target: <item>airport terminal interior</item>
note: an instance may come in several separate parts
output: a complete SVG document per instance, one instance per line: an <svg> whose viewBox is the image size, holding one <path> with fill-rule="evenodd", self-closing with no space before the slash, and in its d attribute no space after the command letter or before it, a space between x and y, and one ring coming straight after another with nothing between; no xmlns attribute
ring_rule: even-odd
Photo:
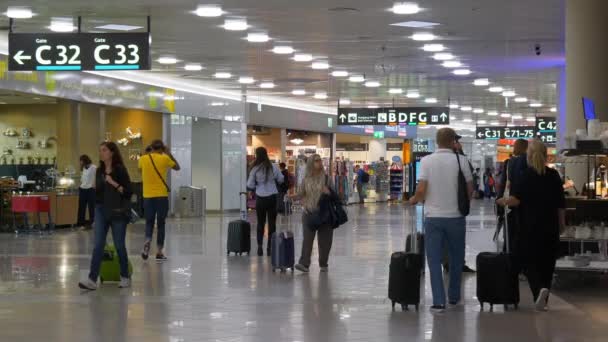
<svg viewBox="0 0 608 342"><path fill-rule="evenodd" d="M607 0L413 0L409 1L277 0L136 0L76 1L0 0L0 341L292 342L385 341L607 341L608 331L608 127Z"/></svg>

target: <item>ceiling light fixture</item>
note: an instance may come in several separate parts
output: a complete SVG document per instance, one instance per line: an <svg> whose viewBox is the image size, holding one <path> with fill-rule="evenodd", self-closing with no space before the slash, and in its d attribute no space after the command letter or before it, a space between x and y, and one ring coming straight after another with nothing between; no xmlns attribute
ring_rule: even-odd
<svg viewBox="0 0 608 342"><path fill-rule="evenodd" d="M293 47L289 46L275 46L272 51L273 52L276 54L291 54L295 51Z"/></svg>
<svg viewBox="0 0 608 342"><path fill-rule="evenodd" d="M419 32L421 33L416 33L411 36L411 40L412 39L416 41L431 41L437 38L436 37L436 36L431 33L425 32Z"/></svg>
<svg viewBox="0 0 608 342"><path fill-rule="evenodd" d="M71 18L54 18L56 19L52 19L50 26L48 28L52 31L62 33L66 33L74 31L76 29Z"/></svg>
<svg viewBox="0 0 608 342"><path fill-rule="evenodd" d="M457 68L462 66L462 63L458 61L444 61L446 62L442 63L442 66L446 68Z"/></svg>
<svg viewBox="0 0 608 342"><path fill-rule="evenodd" d="M444 51L445 48L444 45L440 44L425 44L422 49L427 52L439 52Z"/></svg>
<svg viewBox="0 0 608 342"><path fill-rule="evenodd" d="M339 102L340 105L350 105L351 103L350 99L340 99Z"/></svg>
<svg viewBox="0 0 608 342"><path fill-rule="evenodd" d="M554 112L553 113L557 112L557 108L556 107L552 107L550 110L550 112Z"/></svg>
<svg viewBox="0 0 608 342"><path fill-rule="evenodd" d="M439 23L422 21L408 21L404 22L401 22L390 24L392 26L406 27L413 28L421 29L422 28L430 28L439 25Z"/></svg>
<svg viewBox="0 0 608 342"><path fill-rule="evenodd" d="M323 100L327 99L328 97L327 93L323 92L318 92L316 93L315 93L313 97L316 99Z"/></svg>
<svg viewBox="0 0 608 342"><path fill-rule="evenodd" d="M436 98L426 98L425 101L425 103L433 104L438 102Z"/></svg>
<svg viewBox="0 0 608 342"><path fill-rule="evenodd" d="M309 62L313 60L313 56L310 54L295 54L293 59L297 62Z"/></svg>
<svg viewBox="0 0 608 342"><path fill-rule="evenodd" d="M108 30L121 31L131 31L143 28L144 27L138 26L129 25L117 24L106 24L108 25L97 26L96 29Z"/></svg>
<svg viewBox="0 0 608 342"><path fill-rule="evenodd" d="M535 122L536 120L536 118L534 117L530 117L526 118L526 121L529 122Z"/></svg>
<svg viewBox="0 0 608 342"><path fill-rule="evenodd" d="M242 31L246 30L249 26L246 19L239 19L234 18L230 19L226 19L224 22L223 28L230 31Z"/></svg>
<svg viewBox="0 0 608 342"><path fill-rule="evenodd" d="M395 14L404 15L414 14L419 13L421 9L420 8L417 3L407 2L396 2L390 10Z"/></svg>
<svg viewBox="0 0 608 342"><path fill-rule="evenodd" d="M354 75L349 77L349 82L357 83L361 83L365 81L365 77L361 75Z"/></svg>
<svg viewBox="0 0 608 342"><path fill-rule="evenodd" d="M399 94L403 93L403 90L399 88L392 88L387 91L391 94Z"/></svg>
<svg viewBox="0 0 608 342"><path fill-rule="evenodd" d="M516 96L516 93L515 92L511 90L507 90L507 91L502 92L502 96L505 97L512 97Z"/></svg>
<svg viewBox="0 0 608 342"><path fill-rule="evenodd" d="M489 116L498 116L498 112L496 111L490 111L486 114Z"/></svg>
<svg viewBox="0 0 608 342"><path fill-rule="evenodd" d="M349 75L348 71L340 70L335 70L337 71L333 71L332 74L333 77L347 77Z"/></svg>
<svg viewBox="0 0 608 342"><path fill-rule="evenodd" d="M380 82L374 81L368 81L365 83L365 87L372 88L380 87Z"/></svg>
<svg viewBox="0 0 608 342"><path fill-rule="evenodd" d="M479 120L478 119L477 124L481 124L482 125L487 123L487 121L485 120Z"/></svg>
<svg viewBox="0 0 608 342"><path fill-rule="evenodd" d="M470 123L474 121L473 120L469 118L464 118L462 121L466 123Z"/></svg>
<svg viewBox="0 0 608 342"><path fill-rule="evenodd" d="M306 91L303 89L296 89L292 91L292 94L297 96L301 96L306 95Z"/></svg>
<svg viewBox="0 0 608 342"><path fill-rule="evenodd" d="M201 64L190 63L185 65L184 68L187 71L201 71L203 68Z"/></svg>
<svg viewBox="0 0 608 342"><path fill-rule="evenodd" d="M29 19L33 17L33 13L31 9L26 7L11 6L9 7L8 7L6 12L5 15L10 18L17 19Z"/></svg>
<svg viewBox="0 0 608 342"><path fill-rule="evenodd" d="M215 78L220 79L228 79L232 77L232 74L228 72L216 72L214 75Z"/></svg>
<svg viewBox="0 0 608 342"><path fill-rule="evenodd" d="M459 105L457 104L449 104L448 108L449 107L451 109L458 109L459 107Z"/></svg>
<svg viewBox="0 0 608 342"><path fill-rule="evenodd" d="M516 114L512 116L512 119L518 120L523 119L523 115L520 114Z"/></svg>
<svg viewBox="0 0 608 342"><path fill-rule="evenodd" d="M164 56L157 59L157 61L158 63L166 65L175 64L179 61L174 57L166 56Z"/></svg>
<svg viewBox="0 0 608 342"><path fill-rule="evenodd" d="M194 12L197 16L202 17L218 17L222 15L224 13L221 7L217 5L201 5L197 7L197 8Z"/></svg>
<svg viewBox="0 0 608 342"><path fill-rule="evenodd" d="M312 69L319 70L325 70L330 68L330 65L326 62L322 62L318 61L320 62L313 62L311 66Z"/></svg>
<svg viewBox="0 0 608 342"><path fill-rule="evenodd" d="M484 113L484 110L480 108L475 108L474 110L473 108L473 113L477 114L481 114Z"/></svg>
<svg viewBox="0 0 608 342"><path fill-rule="evenodd" d="M440 61L445 61L450 60L455 58L455 56L453 54L449 53L437 53L433 55L433 59Z"/></svg>
<svg viewBox="0 0 608 342"><path fill-rule="evenodd" d="M455 75L462 76L470 75L471 74L471 70L467 69L457 69L453 71L454 76Z"/></svg>
<svg viewBox="0 0 608 342"><path fill-rule="evenodd" d="M264 43L269 41L270 39L270 37L265 33L249 33L246 38L247 41L253 43Z"/></svg>
<svg viewBox="0 0 608 342"><path fill-rule="evenodd" d="M419 92L408 92L406 95L407 98L416 99L420 97L421 96Z"/></svg>
<svg viewBox="0 0 608 342"><path fill-rule="evenodd" d="M531 102L530 107L537 108L543 107L542 106L542 104L540 103L532 103Z"/></svg>
<svg viewBox="0 0 608 342"><path fill-rule="evenodd" d="M290 140L290 142L296 145L299 145L303 143L305 141L299 138L295 138L295 139Z"/></svg>
<svg viewBox="0 0 608 342"><path fill-rule="evenodd" d="M513 100L517 103L524 103L528 101L529 100L525 97L517 97Z"/></svg>
<svg viewBox="0 0 608 342"><path fill-rule="evenodd" d="M472 111L472 107L468 106L463 106L459 109L462 111L469 112L467 111Z"/></svg>
<svg viewBox="0 0 608 342"><path fill-rule="evenodd" d="M510 118L511 116L511 114L509 113L504 113L500 114L501 117L506 118Z"/></svg>
<svg viewBox="0 0 608 342"><path fill-rule="evenodd" d="M501 87L497 86L495 87L491 87L487 90L490 92L494 93L498 93L503 92L504 89Z"/></svg>
<svg viewBox="0 0 608 342"><path fill-rule="evenodd" d="M497 121L492 121L491 120L490 125L494 126L498 126L499 124L499 122Z"/></svg>
<svg viewBox="0 0 608 342"><path fill-rule="evenodd" d="M263 82L258 86L263 89L271 89L275 87L275 84L272 82Z"/></svg>
<svg viewBox="0 0 608 342"><path fill-rule="evenodd" d="M251 77L241 77L238 79L238 83L243 84L251 84L255 83L255 79Z"/></svg>
<svg viewBox="0 0 608 342"><path fill-rule="evenodd" d="M488 86L490 83L488 79L486 78L482 78L474 80L473 84L476 86Z"/></svg>
<svg viewBox="0 0 608 342"><path fill-rule="evenodd" d="M366 107L370 109L376 109L380 107L376 104L370 104Z"/></svg>

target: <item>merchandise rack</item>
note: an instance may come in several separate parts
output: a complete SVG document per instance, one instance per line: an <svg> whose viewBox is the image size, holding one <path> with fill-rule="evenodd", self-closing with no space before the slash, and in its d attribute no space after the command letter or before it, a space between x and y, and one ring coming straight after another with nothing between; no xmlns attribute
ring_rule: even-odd
<svg viewBox="0 0 608 342"><path fill-rule="evenodd" d="M578 243L580 242L581 246L581 253L584 254L584 243L599 243L600 260L591 261L589 265L581 266L570 266L569 261L562 258L557 260L556 267L556 271L576 271L589 272L608 273L608 239L595 239L591 238L587 239L580 239L569 237L560 237L560 241Z"/></svg>
<svg viewBox="0 0 608 342"><path fill-rule="evenodd" d="M390 199L392 200L399 201L403 199L404 179L404 170L403 166L398 163L394 163L390 169Z"/></svg>

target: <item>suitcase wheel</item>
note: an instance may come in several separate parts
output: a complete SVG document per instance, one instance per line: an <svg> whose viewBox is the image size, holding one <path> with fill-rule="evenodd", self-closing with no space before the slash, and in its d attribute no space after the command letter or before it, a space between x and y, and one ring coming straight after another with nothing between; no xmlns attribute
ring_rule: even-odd
<svg viewBox="0 0 608 342"><path fill-rule="evenodd" d="M274 274L276 270L273 266L272 271Z"/></svg>
<svg viewBox="0 0 608 342"><path fill-rule="evenodd" d="M419 309L419 305L417 305L419 304L415 305L415 309L418 313Z"/></svg>
<svg viewBox="0 0 608 342"><path fill-rule="evenodd" d="M480 301L479 303L480 305L480 311L483 312L484 310L484 306L483 302Z"/></svg>
<svg viewBox="0 0 608 342"><path fill-rule="evenodd" d="M514 309L517 310L518 310L518 304L514 304Z"/></svg>
<svg viewBox="0 0 608 342"><path fill-rule="evenodd" d="M409 309L408 305L403 304L401 305L402 311L409 311Z"/></svg>
<svg viewBox="0 0 608 342"><path fill-rule="evenodd" d="M493 304L490 304L490 312L493 312L494 311Z"/></svg>
<svg viewBox="0 0 608 342"><path fill-rule="evenodd" d="M285 273L286 271L286 269L285 268L281 268L281 273Z"/></svg>
<svg viewBox="0 0 608 342"><path fill-rule="evenodd" d="M392 301L392 309L394 312L396 303L395 301Z"/></svg>
<svg viewBox="0 0 608 342"><path fill-rule="evenodd" d="M504 310L505 312L509 310L509 307L506 303L504 306Z"/></svg>

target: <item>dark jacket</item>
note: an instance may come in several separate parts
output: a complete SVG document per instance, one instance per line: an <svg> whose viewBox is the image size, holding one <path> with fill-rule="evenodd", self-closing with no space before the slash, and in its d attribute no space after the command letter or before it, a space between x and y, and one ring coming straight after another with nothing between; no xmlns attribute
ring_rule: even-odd
<svg viewBox="0 0 608 342"><path fill-rule="evenodd" d="M110 174L113 180L115 181L123 187L122 198L130 198L133 194L131 181L127 170L124 166L120 165L114 168ZM104 204L104 197L105 189L111 185L107 184L105 180L105 170L98 166L96 173L96 204Z"/></svg>

